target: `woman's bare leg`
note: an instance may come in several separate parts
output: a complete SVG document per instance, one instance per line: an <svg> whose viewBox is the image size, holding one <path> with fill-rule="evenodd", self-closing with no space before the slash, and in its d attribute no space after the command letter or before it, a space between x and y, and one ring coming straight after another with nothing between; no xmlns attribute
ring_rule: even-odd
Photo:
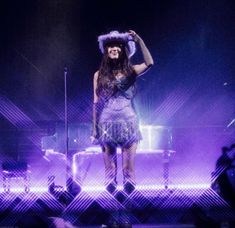
<svg viewBox="0 0 235 228"><path fill-rule="evenodd" d="M105 167L105 184L106 186L111 183L116 184L117 182L116 178L117 176L117 159L116 150L116 146L112 144L104 144L102 147L104 163Z"/></svg>
<svg viewBox="0 0 235 228"><path fill-rule="evenodd" d="M135 142L131 144L122 148L122 168L123 172L124 184L128 182L129 182L134 185L135 185L135 157L136 155L137 143Z"/></svg>

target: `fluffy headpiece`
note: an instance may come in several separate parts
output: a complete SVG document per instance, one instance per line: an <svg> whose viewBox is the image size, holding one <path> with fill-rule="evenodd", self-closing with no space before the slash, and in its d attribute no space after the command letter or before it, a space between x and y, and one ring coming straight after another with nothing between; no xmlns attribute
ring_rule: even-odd
<svg viewBox="0 0 235 228"><path fill-rule="evenodd" d="M119 43L123 43L128 49L128 57L130 57L135 54L136 48L135 43L131 35L128 34L130 33L120 33L117 31L111 31L111 32L107 34L101 35L98 37L99 47L102 53L104 53L105 46L109 44L110 43L116 42Z"/></svg>

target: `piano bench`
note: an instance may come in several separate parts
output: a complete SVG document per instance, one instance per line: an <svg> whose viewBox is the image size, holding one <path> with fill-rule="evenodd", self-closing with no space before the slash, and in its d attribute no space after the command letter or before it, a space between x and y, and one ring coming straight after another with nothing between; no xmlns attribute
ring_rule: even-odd
<svg viewBox="0 0 235 228"><path fill-rule="evenodd" d="M12 162L3 162L2 165L2 170L3 184L3 188L5 192L10 192L11 185L11 181L12 179L19 180L23 180L24 188L24 189L27 194L30 190L30 176L31 170L30 172L29 165L25 162L14 162L10 161Z"/></svg>

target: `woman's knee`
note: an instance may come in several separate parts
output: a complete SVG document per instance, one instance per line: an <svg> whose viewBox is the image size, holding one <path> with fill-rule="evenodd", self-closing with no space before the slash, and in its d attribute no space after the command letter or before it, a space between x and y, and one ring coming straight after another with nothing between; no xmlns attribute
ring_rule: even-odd
<svg viewBox="0 0 235 228"><path fill-rule="evenodd" d="M105 143L107 144L103 144L102 147L102 152L104 153L111 154L115 154L116 152L116 146L110 143Z"/></svg>

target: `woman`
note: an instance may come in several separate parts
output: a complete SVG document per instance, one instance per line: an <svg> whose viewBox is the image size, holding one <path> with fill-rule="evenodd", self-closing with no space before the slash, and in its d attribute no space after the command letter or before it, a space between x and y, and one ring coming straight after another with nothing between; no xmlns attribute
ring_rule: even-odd
<svg viewBox="0 0 235 228"><path fill-rule="evenodd" d="M101 145L104 157L105 171L105 181L106 187L109 192L115 191L117 183L116 179L117 173L117 162L116 150L119 145L122 151L122 165L124 184L124 189L127 193L131 193L134 189L135 183L135 174L134 163L137 145L141 137L138 124L138 120L133 105L133 100L135 93L135 82L137 77L147 71L153 64L153 60L151 55L140 36L136 34L132 29L127 33L120 33L117 31L113 31L107 34L98 37L99 47L103 55L99 70L94 75L94 83L93 134L92 140L97 142ZM136 52L136 43L139 45L143 55L144 62L137 65L130 64L130 57Z"/></svg>

